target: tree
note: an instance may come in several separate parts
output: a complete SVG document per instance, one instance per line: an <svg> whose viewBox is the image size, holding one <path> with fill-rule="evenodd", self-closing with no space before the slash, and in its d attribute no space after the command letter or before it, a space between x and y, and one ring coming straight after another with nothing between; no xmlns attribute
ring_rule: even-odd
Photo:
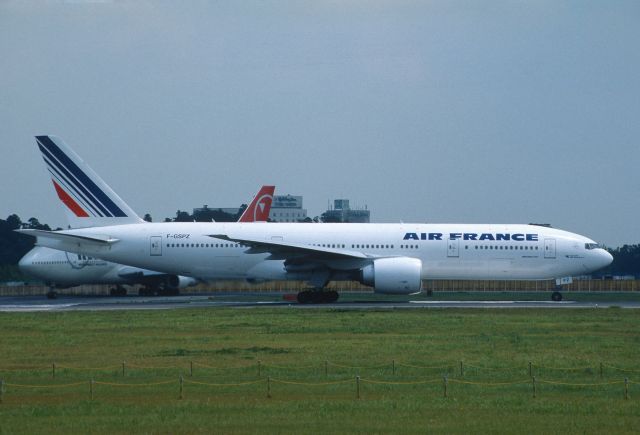
<svg viewBox="0 0 640 435"><path fill-rule="evenodd" d="M242 204L239 209L238 213L234 216L234 221L238 221L242 215L248 207L248 205L246 204Z"/></svg>
<svg viewBox="0 0 640 435"><path fill-rule="evenodd" d="M20 218L15 214L9 215L6 221L7 225L10 230L13 230L21 228L22 222Z"/></svg>
<svg viewBox="0 0 640 435"><path fill-rule="evenodd" d="M152 222L152 218L150 214L148 213L144 215L143 220L147 222Z"/></svg>
<svg viewBox="0 0 640 435"><path fill-rule="evenodd" d="M193 222L193 217L187 212L178 210L176 214L176 219L175 217L174 222Z"/></svg>
<svg viewBox="0 0 640 435"><path fill-rule="evenodd" d="M40 224L39 220L35 217L31 217L28 221L27 227L31 229L35 229L44 230L50 231L52 229L46 224Z"/></svg>
<svg viewBox="0 0 640 435"><path fill-rule="evenodd" d="M629 275L640 276L640 244L630 245L625 244L621 247L608 250L614 258L613 262L605 268L597 272L598 275L613 275L620 276Z"/></svg>
<svg viewBox="0 0 640 435"><path fill-rule="evenodd" d="M20 258L26 254L35 245L35 238L25 236L14 231L22 227L22 221L16 214L12 214L5 220L0 220L0 264L17 264ZM34 218L29 220L41 227L37 229L46 229Z"/></svg>

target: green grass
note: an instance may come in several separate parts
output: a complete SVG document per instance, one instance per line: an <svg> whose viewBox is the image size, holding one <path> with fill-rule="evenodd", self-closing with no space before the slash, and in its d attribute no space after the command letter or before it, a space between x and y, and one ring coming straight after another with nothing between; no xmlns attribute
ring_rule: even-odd
<svg viewBox="0 0 640 435"><path fill-rule="evenodd" d="M324 309L294 310L286 308L198 309L194 310L37 313L0 313L0 376L6 384L0 411L0 433L278 433L362 433L487 432L570 433L636 432L640 426L640 319L635 310L606 309L590 310L466 310L432 309L361 311ZM537 379L537 396L534 400L528 370L530 360ZM623 377L630 377L630 400L624 400ZM179 399L179 375L184 375L184 399ZM444 398L442 377L448 375L448 397ZM89 379L96 379L93 401L89 395ZM360 399L356 398L356 375L361 376ZM60 387L27 388L14 385L56 385ZM271 377L271 398L267 398L267 377ZM599 374L599 363L606 364L602 379ZM514 385L486 385L521 380ZM56 362L56 377L52 378L52 362ZM193 378L189 374L192 360L195 364ZM459 361L463 361L464 376L460 375ZM150 384L125 387L120 384ZM152 385L165 380L171 384Z"/></svg>

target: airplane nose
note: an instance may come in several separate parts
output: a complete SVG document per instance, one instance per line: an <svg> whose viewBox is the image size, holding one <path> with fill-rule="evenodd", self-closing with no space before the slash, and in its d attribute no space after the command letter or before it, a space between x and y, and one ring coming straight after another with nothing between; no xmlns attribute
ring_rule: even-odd
<svg viewBox="0 0 640 435"><path fill-rule="evenodd" d="M603 249L602 248L602 253L601 258L602 256L603 265L600 267L605 267L612 263L613 261L613 256L607 251Z"/></svg>
<svg viewBox="0 0 640 435"><path fill-rule="evenodd" d="M25 273L29 273L33 266L32 263L32 259L30 253L27 253L20 259L18 265L20 270Z"/></svg>

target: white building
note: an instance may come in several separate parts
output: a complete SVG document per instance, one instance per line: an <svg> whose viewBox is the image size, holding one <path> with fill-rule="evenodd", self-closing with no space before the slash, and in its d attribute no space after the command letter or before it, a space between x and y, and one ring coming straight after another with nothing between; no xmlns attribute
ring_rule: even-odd
<svg viewBox="0 0 640 435"><path fill-rule="evenodd" d="M307 210L302 208L303 202L303 196L283 195L274 195L271 210L269 215L269 219L274 222L293 222L304 221L307 217Z"/></svg>

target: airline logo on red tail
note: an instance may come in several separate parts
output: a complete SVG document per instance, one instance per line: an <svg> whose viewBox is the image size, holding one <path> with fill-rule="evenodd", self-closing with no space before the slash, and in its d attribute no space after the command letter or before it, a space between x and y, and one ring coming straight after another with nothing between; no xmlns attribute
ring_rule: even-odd
<svg viewBox="0 0 640 435"><path fill-rule="evenodd" d="M266 222L270 212L275 186L263 186L249 206L247 208L238 221L239 222Z"/></svg>
<svg viewBox="0 0 640 435"><path fill-rule="evenodd" d="M99 186L66 154L58 146L49 136L36 136L37 143L51 176L57 194L60 200L78 217L128 217Z"/></svg>

